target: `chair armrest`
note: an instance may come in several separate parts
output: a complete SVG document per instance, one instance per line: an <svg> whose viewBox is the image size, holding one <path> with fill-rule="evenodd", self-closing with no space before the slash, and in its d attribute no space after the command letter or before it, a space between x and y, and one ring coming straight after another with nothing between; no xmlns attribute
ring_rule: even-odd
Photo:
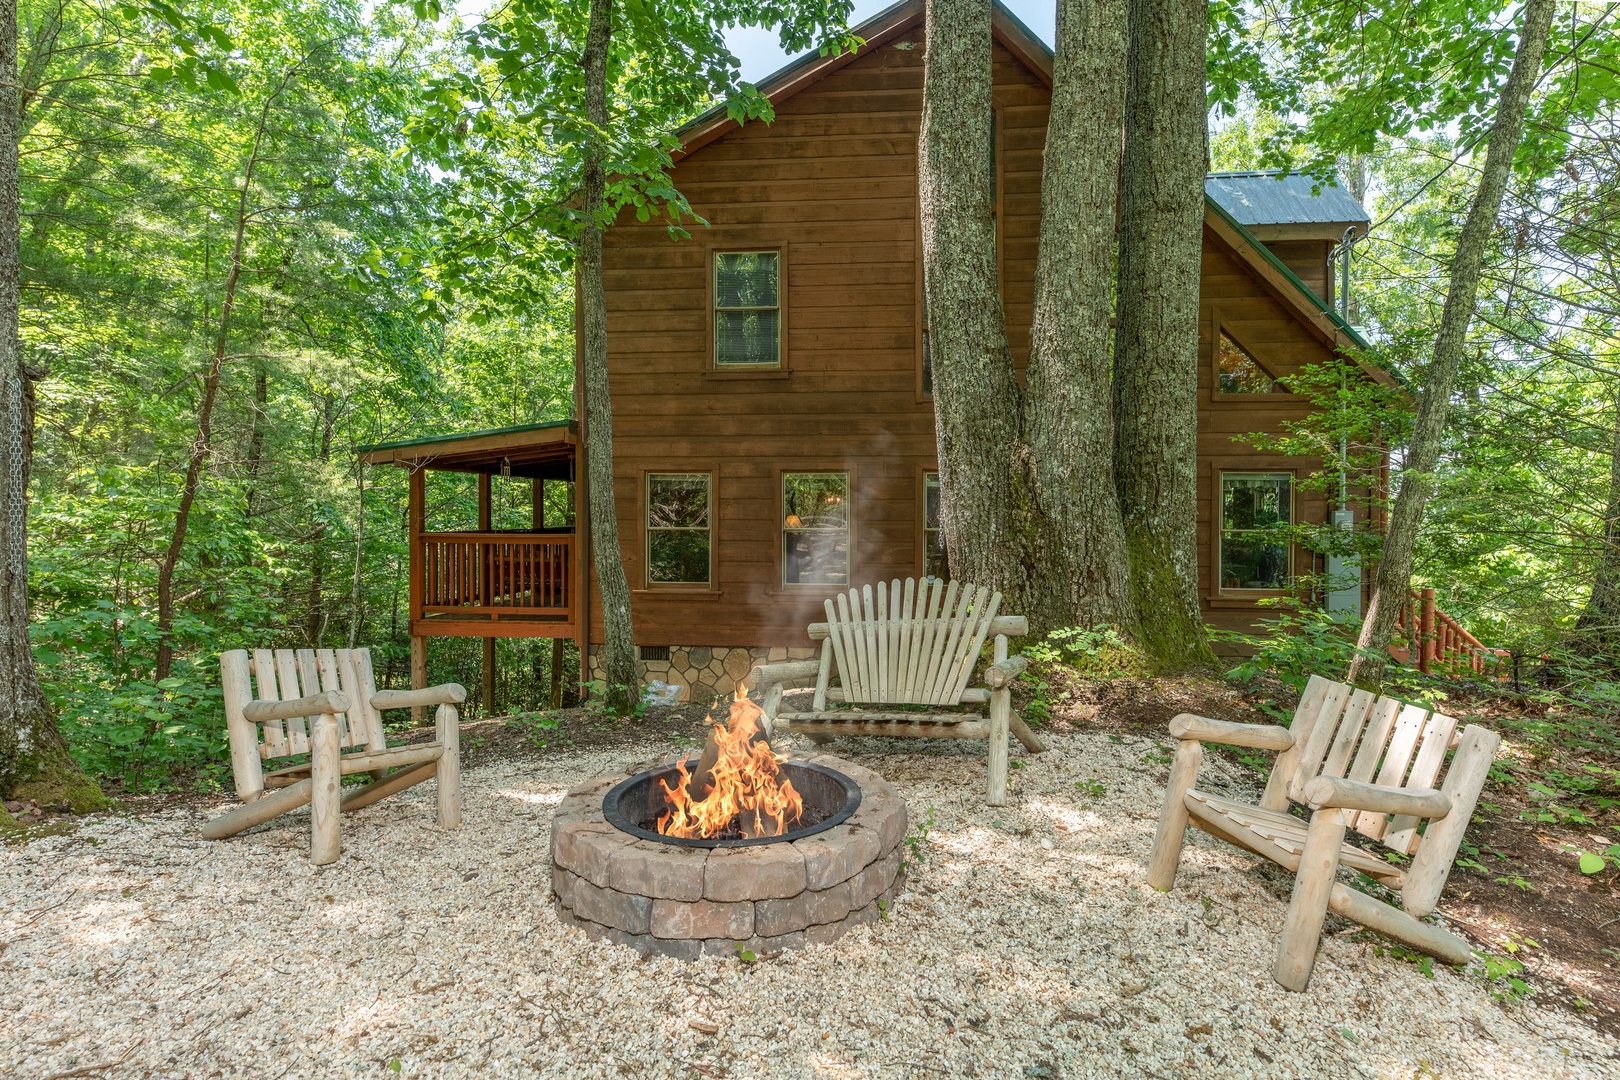
<svg viewBox="0 0 1620 1080"><path fill-rule="evenodd" d="M378 710L448 704L453 705L463 703L468 692L460 684L449 683L427 688L411 690L386 690L375 693L371 699L372 706Z"/></svg>
<svg viewBox="0 0 1620 1080"><path fill-rule="evenodd" d="M1449 796L1437 790L1424 788L1407 789L1366 783L1327 776L1317 776L1306 785L1303 793L1307 804L1317 808L1342 808L1368 812L1410 816L1421 819L1438 819L1449 815L1452 805Z"/></svg>
<svg viewBox="0 0 1620 1080"><path fill-rule="evenodd" d="M753 669L750 675L750 680L755 690L819 676L820 660L810 660L762 665Z"/></svg>
<svg viewBox="0 0 1620 1080"><path fill-rule="evenodd" d="M1178 739L1280 751L1286 751L1294 745L1294 737L1288 729L1275 725L1244 724L1215 720L1191 714L1182 713L1173 718L1169 726L1170 735Z"/></svg>
<svg viewBox="0 0 1620 1080"><path fill-rule="evenodd" d="M350 706L347 696L341 693L329 691L294 700L282 701L255 700L243 707L243 715L248 721L256 723L347 712Z"/></svg>
<svg viewBox="0 0 1620 1080"><path fill-rule="evenodd" d="M1014 681L1027 669L1029 661L1024 656L1014 656L996 663L987 668L984 675L984 680L987 686L994 690L1002 689Z"/></svg>

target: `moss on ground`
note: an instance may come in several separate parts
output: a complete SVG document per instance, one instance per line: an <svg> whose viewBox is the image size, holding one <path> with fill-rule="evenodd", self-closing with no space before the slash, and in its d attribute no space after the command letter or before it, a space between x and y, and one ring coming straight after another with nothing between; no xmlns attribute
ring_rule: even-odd
<svg viewBox="0 0 1620 1080"><path fill-rule="evenodd" d="M21 801L31 801L43 806L67 804L74 813L81 814L107 809L113 804L95 781L87 775L63 752L38 763L28 774L28 779L18 783L10 794L10 798Z"/></svg>

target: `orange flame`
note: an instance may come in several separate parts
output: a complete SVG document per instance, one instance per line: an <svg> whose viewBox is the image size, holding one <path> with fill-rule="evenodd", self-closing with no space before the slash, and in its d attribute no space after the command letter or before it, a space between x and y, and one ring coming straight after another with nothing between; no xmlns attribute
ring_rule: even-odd
<svg viewBox="0 0 1620 1080"><path fill-rule="evenodd" d="M657 819L657 832L667 836L708 839L722 836L734 827L746 838L782 835L801 819L804 800L778 769L783 759L771 749L758 723L762 710L739 691L730 708L728 724L713 723L696 772L689 774L684 760L676 764L678 778L674 785L660 778L667 809Z"/></svg>

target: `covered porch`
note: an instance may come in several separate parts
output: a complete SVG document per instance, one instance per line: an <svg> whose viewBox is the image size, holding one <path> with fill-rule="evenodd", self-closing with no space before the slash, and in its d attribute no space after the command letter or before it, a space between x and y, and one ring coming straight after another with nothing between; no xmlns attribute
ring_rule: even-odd
<svg viewBox="0 0 1620 1080"><path fill-rule="evenodd" d="M575 639L584 655L588 562L580 557L575 523L585 518L580 470L580 442L577 422L557 422L430 437L359 447L360 459L367 464L408 468L409 621L412 687L428 686L427 637L476 637L484 639L483 705L494 710L495 638L549 638L554 642L551 697L555 704L561 696L558 658L563 640ZM434 521L429 521L428 473L471 474L477 478L476 510L465 497L436 499ZM527 523L513 527L513 507L525 502L519 520ZM495 522L497 501L503 510L501 528Z"/></svg>

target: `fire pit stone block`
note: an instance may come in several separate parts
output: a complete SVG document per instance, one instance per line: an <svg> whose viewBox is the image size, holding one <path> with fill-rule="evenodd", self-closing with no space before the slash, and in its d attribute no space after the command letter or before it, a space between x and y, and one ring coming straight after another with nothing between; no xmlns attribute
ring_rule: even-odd
<svg viewBox="0 0 1620 1080"><path fill-rule="evenodd" d="M690 903L666 900L655 900L652 907L651 932L656 938L726 938L740 941L748 938L755 932L755 904L748 902L726 903L702 900Z"/></svg>
<svg viewBox="0 0 1620 1080"><path fill-rule="evenodd" d="M863 795L863 803L849 820L850 825L857 825L874 830L878 835L880 852L885 855L892 851L900 844L908 829L908 813L904 802L886 783L883 789Z"/></svg>
<svg viewBox="0 0 1620 1080"><path fill-rule="evenodd" d="M803 853L808 889L821 890L849 879L876 860L882 852L881 839L877 832L863 826L847 823L827 832L795 841L791 845Z"/></svg>
<svg viewBox="0 0 1620 1080"><path fill-rule="evenodd" d="M900 866L901 857L899 850L893 850L887 856L865 868L858 876L851 880L851 907L858 909L873 903L894 885Z"/></svg>
<svg viewBox="0 0 1620 1080"><path fill-rule="evenodd" d="M804 855L793 844L783 843L749 848L721 848L710 851L704 870L704 895L707 900L735 901L792 897L804 891L807 885Z"/></svg>
<svg viewBox="0 0 1620 1080"><path fill-rule="evenodd" d="M576 877L568 886L570 906L578 917L630 934L645 935L649 933L653 900L647 897L621 893L611 889L598 887L583 879Z"/></svg>
<svg viewBox="0 0 1620 1080"><path fill-rule="evenodd" d="M618 891L651 897L657 900L694 902L703 900L706 854L703 850L637 840L616 850L610 857L608 885Z"/></svg>
<svg viewBox="0 0 1620 1080"><path fill-rule="evenodd" d="M633 837L609 826L609 831L582 830L575 835L574 839L571 865L565 863L566 867L579 877L595 885L606 888L611 887L611 866L614 853L637 842Z"/></svg>

